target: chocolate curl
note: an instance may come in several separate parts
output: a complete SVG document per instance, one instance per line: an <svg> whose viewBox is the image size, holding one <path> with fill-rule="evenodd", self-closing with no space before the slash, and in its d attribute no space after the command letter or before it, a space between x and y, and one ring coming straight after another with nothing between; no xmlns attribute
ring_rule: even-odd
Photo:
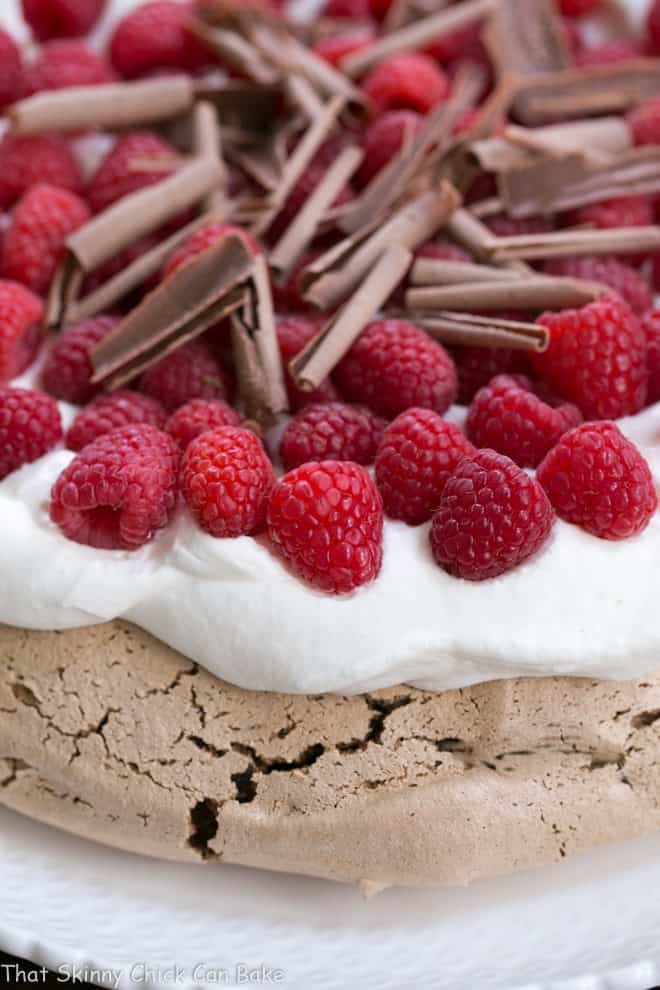
<svg viewBox="0 0 660 990"><path fill-rule="evenodd" d="M656 193L660 191L660 146L637 147L615 157L606 164L592 160L581 154L569 154L562 158L540 158L526 166L497 174L498 193L506 212L515 217L525 217L557 212L619 196Z"/></svg>
<svg viewBox="0 0 660 990"><path fill-rule="evenodd" d="M531 276L503 282L484 282L471 284L468 291L464 286L425 287L409 289L406 294L406 308L412 311L430 311L434 310L461 311L479 310L484 311L495 311L511 309L538 310L570 308L584 306L612 290L597 283L569 278L542 276Z"/></svg>
<svg viewBox="0 0 660 990"><path fill-rule="evenodd" d="M213 26L194 16L189 23L190 28L201 41L224 62L228 64L242 75L261 85L273 85L279 81L279 73L259 52L256 47L234 30Z"/></svg>
<svg viewBox="0 0 660 990"><path fill-rule="evenodd" d="M425 330L429 335L446 344L457 346L502 347L519 350L531 350L539 352L546 350L549 342L549 334L547 328L535 323L528 323L496 318L478 316L464 312L458 316L454 313L441 311L434 314L414 313L415 324Z"/></svg>
<svg viewBox="0 0 660 990"><path fill-rule="evenodd" d="M565 70L530 80L520 87L514 101L514 110L516 118L526 125L534 126L568 119L623 112L645 100L657 96L660 91L660 58L638 58L619 63Z"/></svg>
<svg viewBox="0 0 660 990"><path fill-rule="evenodd" d="M279 113L284 90L281 84L262 85L236 80L226 80L219 84L202 80L195 80L195 89L197 98L212 103L222 124L224 138L226 129L237 128L245 135L246 139L253 140L271 127L273 120Z"/></svg>
<svg viewBox="0 0 660 990"><path fill-rule="evenodd" d="M257 237L266 231L281 209L289 195L305 171L321 145L334 128L340 113L345 104L343 98L335 97L324 106L323 110L303 135L285 166L280 183L275 191L269 208L263 213L251 232Z"/></svg>
<svg viewBox="0 0 660 990"><path fill-rule="evenodd" d="M323 103L316 91L306 78L301 75L292 75L286 79L286 89L289 99L293 106L300 110L306 120L313 121L323 108Z"/></svg>
<svg viewBox="0 0 660 990"><path fill-rule="evenodd" d="M499 172L515 169L532 163L542 156L562 157L571 153L590 154L594 152L611 155L628 151L632 146L632 137L626 121L620 117L605 117L600 119L575 121L567 124L553 125L534 129L512 126L506 127L503 137L496 137L474 142L469 149L484 170Z"/></svg>
<svg viewBox="0 0 660 990"><path fill-rule="evenodd" d="M214 106L208 101L198 101L195 105L193 116L193 142L196 155L216 163L221 174L221 178L217 188L212 189L204 199L204 211L212 211L216 213L219 220L222 212L228 212L227 194L228 176L222 157L220 128Z"/></svg>
<svg viewBox="0 0 660 990"><path fill-rule="evenodd" d="M75 261L70 255L66 255L56 270L50 286L45 313L45 327L56 327L65 322L74 322L67 319L67 313L77 297L83 284L84 274Z"/></svg>
<svg viewBox="0 0 660 990"><path fill-rule="evenodd" d="M236 234L229 234L216 244L211 246L174 272L142 300L115 329L92 350L93 383L103 382L106 387L116 387L128 381L152 363L206 330L244 303L245 282L253 272L254 260L243 238Z"/></svg>
<svg viewBox="0 0 660 990"><path fill-rule="evenodd" d="M223 181L223 170L217 161L202 156L194 160L160 182L123 197L72 234L67 240L67 248L84 271L90 272L118 254L141 237L159 228L178 214L201 200Z"/></svg>
<svg viewBox="0 0 660 990"><path fill-rule="evenodd" d="M436 286L466 284L478 282L510 282L514 280L525 278L525 274L514 270L462 262L457 262L428 258L419 258L413 265L410 275L410 281L412 285L421 286Z"/></svg>
<svg viewBox="0 0 660 990"><path fill-rule="evenodd" d="M221 217L212 212L200 216L142 255L96 289L81 299L71 297L58 322L65 323L76 323L110 309L131 292L141 286L152 276L158 273L172 253L197 230ZM77 267L75 271L82 272Z"/></svg>
<svg viewBox="0 0 660 990"><path fill-rule="evenodd" d="M369 183L359 198L352 203L339 224L341 230L348 234L355 233L376 217L384 215L390 207L405 196L413 180L423 167L429 168L446 150L456 122L464 112L474 104L481 87L481 74L470 68L465 71L459 71L454 81L450 98L432 111L426 118L418 133L403 143L401 150Z"/></svg>
<svg viewBox="0 0 660 990"><path fill-rule="evenodd" d="M493 261L498 262L517 259L538 260L588 254L590 255L631 254L656 252L660 250L660 226L573 230L559 231L536 235L520 235L498 238L496 248L492 255Z"/></svg>
<svg viewBox="0 0 660 990"><path fill-rule="evenodd" d="M466 0L468 1L438 12L384 36L372 44L368 48L345 57L340 64L342 71L352 78L358 78L385 59L397 55L423 49L433 42L473 22L483 19L492 13L496 6L495 0Z"/></svg>
<svg viewBox="0 0 660 990"><path fill-rule="evenodd" d="M559 71L572 64L566 42L566 33L560 20L553 0L500 0L484 27L483 40L494 63L499 80L513 75L516 79Z"/></svg>
<svg viewBox="0 0 660 990"><path fill-rule="evenodd" d="M447 222L447 232L462 246L479 261L488 264L494 264L512 271L525 274L531 274L532 270L524 262L508 261L501 261L493 262L492 255L497 246L498 240L486 226L470 211L464 208L459 208L452 213Z"/></svg>
<svg viewBox="0 0 660 990"><path fill-rule="evenodd" d="M77 132L85 129L112 130L145 126L176 117L189 111L193 104L195 96L193 81L186 75L173 75L140 81L84 86L41 92L13 104L7 111L14 132L21 135L30 135L51 132Z"/></svg>
<svg viewBox="0 0 660 990"><path fill-rule="evenodd" d="M404 276L412 260L412 253L404 247L395 244L386 248L351 298L343 307L290 363L289 369L296 384L301 389L310 391L318 387L341 359L360 334L369 320L377 313Z"/></svg>
<svg viewBox="0 0 660 990"><path fill-rule="evenodd" d="M303 276L304 298L321 309L331 309L344 300L366 275L388 246L395 244L412 250L429 239L444 224L461 200L455 189L449 183L442 183L438 191L429 191L415 198L392 215L389 220L360 236L349 237L308 266Z"/></svg>
<svg viewBox="0 0 660 990"><path fill-rule="evenodd" d="M363 151L356 146L350 146L342 150L299 212L270 253L270 264L277 274L279 280L284 281L317 233L320 223L362 161Z"/></svg>

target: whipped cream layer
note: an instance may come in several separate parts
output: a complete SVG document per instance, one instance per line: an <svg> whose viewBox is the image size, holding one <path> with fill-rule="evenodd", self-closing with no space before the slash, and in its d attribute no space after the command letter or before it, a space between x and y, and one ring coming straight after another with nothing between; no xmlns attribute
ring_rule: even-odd
<svg viewBox="0 0 660 990"><path fill-rule="evenodd" d="M75 455L60 448L0 482L0 622L37 629L63 629L121 617L134 622L227 681L252 689L305 693L366 691L403 682L438 690L517 675L567 674L629 679L660 668L660 512L640 536L621 542L603 541L558 520L548 543L536 556L512 572L487 582L472 583L446 575L433 561L428 542L428 526L414 527L385 520L383 569L377 580L349 597L331 597L315 591L292 574L262 538L214 539L201 531L183 506L172 524L140 552L100 551L68 541L48 519L50 485ZM656 481L660 481L660 403L618 424L647 456ZM72 410L64 408L64 419L69 422Z"/></svg>

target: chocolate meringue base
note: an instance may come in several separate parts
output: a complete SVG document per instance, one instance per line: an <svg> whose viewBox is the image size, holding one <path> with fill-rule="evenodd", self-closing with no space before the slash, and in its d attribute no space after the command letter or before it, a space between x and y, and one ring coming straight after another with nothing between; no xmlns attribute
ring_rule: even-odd
<svg viewBox="0 0 660 990"><path fill-rule="evenodd" d="M0 625L0 804L87 838L142 854L187 862L229 862L361 883L369 889L392 885L458 885L555 861L596 844L632 838L660 827L660 673L631 683L557 677L492 681L463 690L432 693L401 686L358 697L306 696L248 692L221 681L138 628L120 621L63 632L41 632Z"/></svg>

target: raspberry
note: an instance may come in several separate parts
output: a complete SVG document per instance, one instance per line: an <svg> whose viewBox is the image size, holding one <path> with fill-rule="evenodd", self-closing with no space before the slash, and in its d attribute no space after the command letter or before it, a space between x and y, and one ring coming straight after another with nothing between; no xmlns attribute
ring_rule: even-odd
<svg viewBox="0 0 660 990"><path fill-rule="evenodd" d="M421 524L429 520L437 508L445 483L464 457L473 457L477 451L455 424L446 421L430 409L411 408L397 417L385 430L376 458L375 469L376 482L382 497L385 513L392 518L402 520L411 525Z"/></svg>
<svg viewBox="0 0 660 990"><path fill-rule="evenodd" d="M648 10L646 23L647 35L650 52L650 54L656 54L660 53L660 0L654 0Z"/></svg>
<svg viewBox="0 0 660 990"><path fill-rule="evenodd" d="M294 313L298 314L312 312L312 307L302 298L303 290L301 279L304 271L318 256L318 252L312 252L304 255L291 271L285 282L280 285L272 283L273 302L278 313Z"/></svg>
<svg viewBox="0 0 660 990"><path fill-rule="evenodd" d="M290 362L318 332L322 325L320 318L300 316L291 316L277 321L277 335L285 373L285 380L290 408L295 412L308 405L335 401L339 399L338 391L328 377L313 391L306 392L299 389L294 383L288 368Z"/></svg>
<svg viewBox="0 0 660 990"><path fill-rule="evenodd" d="M571 212L569 219L576 225L592 225L597 228L604 229L652 225L654 221L654 213L651 199L643 194L617 197L583 206Z"/></svg>
<svg viewBox="0 0 660 990"><path fill-rule="evenodd" d="M192 72L211 60L188 27L192 5L179 3L172 0L152 0L125 15L118 24L110 41L109 50L111 63L121 76L131 78L159 69L179 69Z"/></svg>
<svg viewBox="0 0 660 990"><path fill-rule="evenodd" d="M26 285L36 293L46 294L56 269L66 250L65 243L68 236L86 222L90 215L86 204L72 192L44 183L31 187L17 205L3 243L2 256L3 275Z"/></svg>
<svg viewBox="0 0 660 990"><path fill-rule="evenodd" d="M356 463L366 465L373 462L386 423L366 409L335 402L333 403L309 405L288 423L281 439L279 451L285 469L289 470L308 462L331 459L352 461Z"/></svg>
<svg viewBox="0 0 660 990"><path fill-rule="evenodd" d="M529 371L529 363L525 352L508 348L466 346L455 348L452 353L458 376L458 403L469 405L477 392L491 381L498 374L523 374Z"/></svg>
<svg viewBox="0 0 660 990"><path fill-rule="evenodd" d="M449 90L449 82L446 76L435 62L427 56L419 53L412 53L394 56L381 62L367 76L362 84L364 94L370 102L373 114L377 115L387 110L408 109L425 114L448 96Z"/></svg>
<svg viewBox="0 0 660 990"><path fill-rule="evenodd" d="M89 181L87 192L87 199L94 213L98 213L107 208L122 197L158 182L169 175L178 166L180 159L175 147L151 131L137 131L127 134L119 139ZM140 164L152 160L157 162L171 163L171 170L162 168L158 165L151 171Z"/></svg>
<svg viewBox="0 0 660 990"><path fill-rule="evenodd" d="M107 0L21 0L23 16L30 27L34 36L40 41L46 41L52 38L70 38L84 36L93 28L105 9Z"/></svg>
<svg viewBox="0 0 660 990"><path fill-rule="evenodd" d="M446 482L430 531L431 548L436 562L450 574L469 580L482 580L495 577L514 568L539 550L549 536L554 518L552 507L541 485L510 459L492 450L482 450L470 459L464 459Z"/></svg>
<svg viewBox="0 0 660 990"><path fill-rule="evenodd" d="M34 184L45 183L79 193L82 183L79 168L73 153L67 142L58 135L19 136L8 132L0 142L0 208L5 208L10 206Z"/></svg>
<svg viewBox="0 0 660 990"><path fill-rule="evenodd" d="M21 284L14 282L0 279L0 383L6 382L19 375L29 366L36 354L41 338L40 325L44 315L44 308L41 300Z"/></svg>
<svg viewBox="0 0 660 990"><path fill-rule="evenodd" d="M65 435L66 446L72 450L79 451L98 437L108 433L117 428L136 423L147 423L160 429L164 427L166 416L165 410L157 400L128 389L122 389L109 394L100 395L78 414Z"/></svg>
<svg viewBox="0 0 660 990"><path fill-rule="evenodd" d="M629 111L626 119L632 135L633 141L636 146L649 145L655 145L660 143L660 96L646 101Z"/></svg>
<svg viewBox="0 0 660 990"><path fill-rule="evenodd" d="M644 313L652 306L652 294L647 281L643 275L633 267L614 257L598 256L580 256L554 259L546 263L545 270L548 274L572 277L598 282L608 286L622 298L638 316Z"/></svg>
<svg viewBox="0 0 660 990"><path fill-rule="evenodd" d="M323 11L324 16L331 18L341 19L364 20L368 20L370 16L370 9L369 0L328 0Z"/></svg>
<svg viewBox="0 0 660 990"><path fill-rule="evenodd" d="M645 335L647 347L647 363L648 379L646 400L649 405L660 400L660 310L652 310L645 315L641 322L642 329Z"/></svg>
<svg viewBox="0 0 660 990"><path fill-rule="evenodd" d="M604 297L577 310L567 310L557 313L545 313L536 321L548 328L551 337L546 352L530 355L532 363L550 387L577 405L586 417L596 419L618 418L639 411L645 404L647 381L645 335L637 319L626 303L616 297Z"/></svg>
<svg viewBox="0 0 660 990"><path fill-rule="evenodd" d="M78 404L86 403L99 391L99 387L91 385L92 367L90 355L93 348L119 325L119 319L113 316L100 315L93 318L65 328L56 339L46 359L41 376L41 384L55 398Z"/></svg>
<svg viewBox="0 0 660 990"><path fill-rule="evenodd" d="M379 21L383 20L386 16L390 9L394 0L369 0L369 4L371 15L374 18Z"/></svg>
<svg viewBox="0 0 660 990"><path fill-rule="evenodd" d="M152 365L142 374L140 381L140 390L160 401L168 412L172 412L193 398L211 399L227 397L228 383L224 370L205 343L198 341L193 341L168 354Z"/></svg>
<svg viewBox="0 0 660 990"><path fill-rule="evenodd" d="M164 428L177 442L181 450L185 450L192 440L205 431L225 426L239 426L241 420L239 415L228 403L218 399L193 399L176 410L169 418Z"/></svg>
<svg viewBox="0 0 660 990"><path fill-rule="evenodd" d="M213 246L224 237L231 233L237 234L242 238L253 255L258 255L261 250L259 245L255 238L240 227L226 223L212 222L198 229L170 256L163 268L161 275L162 280L172 274L186 262L193 259L206 249Z"/></svg>
<svg viewBox="0 0 660 990"><path fill-rule="evenodd" d="M125 426L100 436L81 451L57 478L51 491L50 517L69 540L101 549L136 550L151 540L168 522L176 506L179 450L172 438L151 425L143 423Z"/></svg>
<svg viewBox="0 0 660 990"><path fill-rule="evenodd" d="M638 58L644 55L644 51L638 41L622 38L609 41L590 48L584 48L576 53L575 62L577 66L583 68L595 66L615 64Z"/></svg>
<svg viewBox="0 0 660 990"><path fill-rule="evenodd" d="M346 594L375 579L381 569L383 522L382 502L374 483L365 468L352 462L330 460L322 462L310 462L292 470L275 485L268 506L267 519L269 536L293 571L304 580L327 593Z"/></svg>
<svg viewBox="0 0 660 990"><path fill-rule="evenodd" d="M367 185L400 150L404 142L414 137L424 121L421 115L411 110L393 110L386 112L370 123L365 132L362 143L364 157L357 175L358 183L362 186Z"/></svg>
<svg viewBox="0 0 660 990"><path fill-rule="evenodd" d="M457 388L456 370L452 361L444 348L411 323L401 320L385 320L370 323L336 368L335 379L343 395L352 401L365 403L380 415L391 418L413 406L430 408L441 414L448 408L455 399Z"/></svg>
<svg viewBox="0 0 660 990"><path fill-rule="evenodd" d="M601 5L602 0L558 0L559 5L559 9L562 15L570 17L579 17L594 11Z"/></svg>
<svg viewBox="0 0 660 990"><path fill-rule="evenodd" d="M15 470L38 459L54 447L62 438L62 426L59 410L54 400L43 392L19 388L0 388L0 481Z"/></svg>
<svg viewBox="0 0 660 990"><path fill-rule="evenodd" d="M657 498L649 465L634 445L626 439L613 422L586 423L568 432L548 454L539 467L537 475L559 517L600 538L613 540L629 538L645 528L657 506Z"/></svg>
<svg viewBox="0 0 660 990"><path fill-rule="evenodd" d="M477 393L469 409L466 427L467 435L477 447L489 447L511 458L521 467L536 467L547 453L567 430L582 422L582 415L576 406L566 403L553 407L534 394L531 382L523 376L498 375Z"/></svg>
<svg viewBox="0 0 660 990"><path fill-rule="evenodd" d="M265 522L267 501L276 479L272 466L259 438L249 430L231 426L223 426L202 433L190 442L183 456L180 475L183 494L190 511L201 528L213 537L235 537L251 534L262 528Z"/></svg>
<svg viewBox="0 0 660 990"><path fill-rule="evenodd" d="M20 95L22 72L22 60L20 50L11 36L5 31L0 29L0 110L15 101Z"/></svg>
<svg viewBox="0 0 660 990"><path fill-rule="evenodd" d="M464 263L470 263L474 260L467 252L457 245L447 240L438 239L423 244L415 250L414 255L415 259L424 258Z"/></svg>
<svg viewBox="0 0 660 990"><path fill-rule="evenodd" d="M494 235L501 237L547 233L553 230L553 225L543 217L516 218L501 214L490 217L485 220L485 224Z"/></svg>
<svg viewBox="0 0 660 990"><path fill-rule="evenodd" d="M375 34L371 27L366 26L353 30L349 33L345 33L325 37L318 40L313 47L315 53L333 66L338 66L345 57L368 48L375 39Z"/></svg>
<svg viewBox="0 0 660 990"><path fill-rule="evenodd" d="M28 96L38 92L71 87L103 84L115 81L116 77L111 67L104 57L91 50L84 43L74 40L56 40L45 44L36 60L24 68L22 82L22 96Z"/></svg>

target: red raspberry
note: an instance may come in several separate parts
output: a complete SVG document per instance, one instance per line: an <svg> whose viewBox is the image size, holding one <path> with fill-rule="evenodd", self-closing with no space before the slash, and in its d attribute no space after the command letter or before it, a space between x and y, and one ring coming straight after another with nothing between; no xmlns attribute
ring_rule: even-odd
<svg viewBox="0 0 660 990"><path fill-rule="evenodd" d="M303 290L301 279L304 271L318 256L318 252L306 253L293 268L285 282L280 285L272 283L273 302L277 312L282 314L289 313L299 314L310 312L314 309L302 298Z"/></svg>
<svg viewBox="0 0 660 990"><path fill-rule="evenodd" d="M107 0L21 0L24 19L29 25L35 37L42 42L54 38L72 38L86 35L99 19L105 9Z"/></svg>
<svg viewBox="0 0 660 990"><path fill-rule="evenodd" d="M552 507L541 485L510 459L491 450L482 450L471 459L465 458L446 482L430 531L431 548L436 562L450 574L469 580L482 580L495 577L514 568L539 550L548 538L554 519Z"/></svg>
<svg viewBox="0 0 660 990"><path fill-rule="evenodd" d="M601 5L602 0L558 0L561 14L568 17L579 17L594 11Z"/></svg>
<svg viewBox="0 0 660 990"><path fill-rule="evenodd" d="M310 462L294 469L277 482L270 498L267 515L269 537L295 573L310 584L328 593L345 594L375 579L381 569L383 522L382 502L374 483L365 468L352 462L330 460L322 462Z"/></svg>
<svg viewBox="0 0 660 990"><path fill-rule="evenodd" d="M65 254L67 236L87 222L90 215L87 206L75 193L44 183L33 186L21 199L14 210L11 222L3 243L2 256L3 275L26 285L36 293L46 294L56 269Z"/></svg>
<svg viewBox="0 0 660 990"><path fill-rule="evenodd" d="M371 14L376 20L381 21L385 18L391 7L394 0L369 0L369 3Z"/></svg>
<svg viewBox="0 0 660 990"><path fill-rule="evenodd" d="M287 425L280 443L279 452L285 469L289 470L308 462L331 459L348 460L367 465L373 462L386 422L373 415L368 409L335 402L323 404L310 405L298 413Z"/></svg>
<svg viewBox="0 0 660 990"><path fill-rule="evenodd" d="M87 199L94 213L98 213L107 208L122 197L158 182L169 175L180 164L180 158L174 146L151 131L136 131L125 135L117 142L89 181L87 192ZM152 159L158 162L171 163L171 170L158 165L151 171L140 165Z"/></svg>
<svg viewBox="0 0 660 990"><path fill-rule="evenodd" d="M328 0L322 13L329 18L358 20L368 20L370 16L370 9L369 0Z"/></svg>
<svg viewBox="0 0 660 990"><path fill-rule="evenodd" d="M645 528L657 506L657 497L649 465L634 445L626 439L614 423L605 421L584 424L568 432L548 454L539 467L537 475L559 517L603 539L624 539L635 535Z"/></svg>
<svg viewBox="0 0 660 990"><path fill-rule="evenodd" d="M632 195L617 197L583 206L571 212L568 219L572 223L576 225L591 225L600 229L653 225L654 221L654 212L651 198L644 195Z"/></svg>
<svg viewBox="0 0 660 990"><path fill-rule="evenodd" d="M100 436L81 451L57 478L51 492L50 516L69 540L101 549L136 550L151 540L168 522L176 506L179 450L173 439L153 426L142 423L125 426Z"/></svg>
<svg viewBox="0 0 660 990"><path fill-rule="evenodd" d="M384 320L370 323L336 368L335 378L341 391L350 401L363 402L380 415L391 418L413 406L430 408L441 414L448 408L455 399L457 388L456 371L453 362L444 348L411 323L401 320Z"/></svg>
<svg viewBox="0 0 660 990"><path fill-rule="evenodd" d="M470 407L466 427L467 434L475 445L482 448L489 447L511 458L521 467L536 467L547 453L567 430L582 422L582 415L576 406L566 403L553 407L534 394L531 381L523 376L498 375L477 393Z"/></svg>
<svg viewBox="0 0 660 990"><path fill-rule="evenodd" d="M639 58L645 54L641 45L635 40L622 38L609 41L590 48L583 48L575 54L575 62L577 66L582 68L620 63Z"/></svg>
<svg viewBox="0 0 660 990"><path fill-rule="evenodd" d="M193 398L211 399L227 397L229 385L225 372L206 344L200 341L193 341L178 348L147 368L140 379L140 390L160 401L168 412L172 412Z"/></svg>
<svg viewBox="0 0 660 990"><path fill-rule="evenodd" d="M412 139L418 132L423 122L422 115L411 110L394 110L386 112L370 123L365 132L362 143L364 156L357 175L360 186L366 186L400 150L404 141Z"/></svg>
<svg viewBox="0 0 660 990"><path fill-rule="evenodd" d="M139 6L121 19L110 41L109 51L112 64L120 75L129 78L143 75L157 69L179 69L192 72L212 60L188 27L192 5L179 3L172 0L153 0Z"/></svg>
<svg viewBox="0 0 660 990"><path fill-rule="evenodd" d="M543 217L516 218L501 214L487 218L484 222L491 232L497 236L502 237L523 235L542 234L554 230L553 224Z"/></svg>
<svg viewBox="0 0 660 990"><path fill-rule="evenodd" d="M5 31L0 29L0 110L12 103L20 96L22 73L22 60L20 50L11 36Z"/></svg>
<svg viewBox="0 0 660 990"><path fill-rule="evenodd" d="M101 394L76 416L65 437L66 446L71 450L80 451L95 439L116 429L130 424L147 423L160 429L164 427L167 417L164 409L157 400L128 389L121 389L109 394Z"/></svg>
<svg viewBox="0 0 660 990"><path fill-rule="evenodd" d="M578 405L585 417L596 419L618 418L639 411L645 404L647 381L645 336L639 322L628 305L616 297L604 297L579 309L543 314L537 321L549 329L550 341L546 352L532 354L530 359L547 384L559 394Z"/></svg>
<svg viewBox="0 0 660 990"><path fill-rule="evenodd" d="M172 274L188 261L196 257L206 249L213 246L229 234L237 234L242 238L253 255L257 255L262 251L255 238L240 227L226 223L214 222L197 229L169 258L162 269L161 280Z"/></svg>
<svg viewBox="0 0 660 990"><path fill-rule="evenodd" d="M8 132L0 142L0 208L5 208L10 206L34 184L45 183L75 192L80 192L82 182L79 168L74 155L66 140L56 135L19 136Z"/></svg>
<svg viewBox="0 0 660 990"><path fill-rule="evenodd" d="M87 403L99 390L99 386L91 386L92 368L90 355L93 348L119 325L119 319L113 316L100 315L91 319L65 328L57 337L46 359L41 376L41 383L50 394L59 399L78 404Z"/></svg>
<svg viewBox="0 0 660 990"><path fill-rule="evenodd" d="M307 392L298 389L294 383L288 368L290 362L318 332L322 325L322 320L317 317L291 316L277 321L277 335L285 373L285 379L290 408L295 412L309 405L339 400L339 395L333 383L327 377L315 390Z"/></svg>
<svg viewBox="0 0 660 990"><path fill-rule="evenodd" d="M176 410L169 418L164 428L177 442L181 450L185 450L192 440L207 430L212 430L225 426L235 427L240 425L241 419L239 415L228 403L218 399L193 399Z"/></svg>
<svg viewBox="0 0 660 990"><path fill-rule="evenodd" d="M437 508L446 482L463 458L475 456L476 450L455 424L447 422L431 409L411 408L397 417L385 430L375 461L375 479L382 497L385 512L389 517L402 520L411 525L421 524L429 520Z"/></svg>
<svg viewBox="0 0 660 990"><path fill-rule="evenodd" d="M523 374L529 371L529 362L525 352L508 348L466 346L455 348L452 353L458 375L458 403L466 405L470 403L478 391L489 383L498 374Z"/></svg>
<svg viewBox="0 0 660 990"><path fill-rule="evenodd" d="M649 44L650 54L656 54L660 53L660 0L654 0L648 11L646 24L648 44Z"/></svg>
<svg viewBox="0 0 660 990"><path fill-rule="evenodd" d="M259 438L249 430L231 426L223 426L202 433L190 442L183 456L180 474L182 491L188 507L201 528L214 537L235 537L251 534L262 528L265 522L267 501L276 479L272 466Z"/></svg>
<svg viewBox="0 0 660 990"><path fill-rule="evenodd" d="M316 54L335 67L339 65L343 59L349 55L365 50L372 44L376 37L372 28L365 26L347 33L320 38L315 44L313 49Z"/></svg>
<svg viewBox="0 0 660 990"><path fill-rule="evenodd" d="M62 439L62 426L59 410L56 403L51 397L40 391L18 388L0 388L0 481L15 470L38 459L50 450Z"/></svg>
<svg viewBox="0 0 660 990"><path fill-rule="evenodd" d="M438 239L423 244L415 250L414 255L415 259L424 258L464 263L470 263L474 260L467 252L457 245L445 239L438 238Z"/></svg>
<svg viewBox="0 0 660 990"><path fill-rule="evenodd" d="M412 53L393 56L383 61L368 73L362 85L363 92L370 102L373 114L377 115L387 110L402 109L410 109L426 114L438 104L447 98L449 91L449 82L446 76L435 62L427 56L419 53Z"/></svg>
<svg viewBox="0 0 660 990"><path fill-rule="evenodd" d="M44 315L43 302L24 286L15 282L0 279L0 383L4 383L21 374L30 365L38 350L41 338L40 326Z"/></svg>
<svg viewBox="0 0 660 990"><path fill-rule="evenodd" d="M652 306L652 294L646 278L633 267L614 257L598 256L581 256L554 259L546 263L545 270L548 274L584 279L597 282L608 286L627 303L638 316L644 313Z"/></svg>
<svg viewBox="0 0 660 990"><path fill-rule="evenodd" d="M626 117L635 146L660 144L660 97L656 97L645 101L630 111Z"/></svg>
<svg viewBox="0 0 660 990"><path fill-rule="evenodd" d="M652 310L646 314L642 320L641 325L645 335L647 347L647 361L648 379L646 400L649 405L660 400L660 310Z"/></svg>
<svg viewBox="0 0 660 990"><path fill-rule="evenodd" d="M91 50L84 43L74 40L58 40L49 42L43 46L37 60L24 67L22 82L22 96L28 96L38 92L78 86L105 84L115 81L116 77L111 67L104 57Z"/></svg>

